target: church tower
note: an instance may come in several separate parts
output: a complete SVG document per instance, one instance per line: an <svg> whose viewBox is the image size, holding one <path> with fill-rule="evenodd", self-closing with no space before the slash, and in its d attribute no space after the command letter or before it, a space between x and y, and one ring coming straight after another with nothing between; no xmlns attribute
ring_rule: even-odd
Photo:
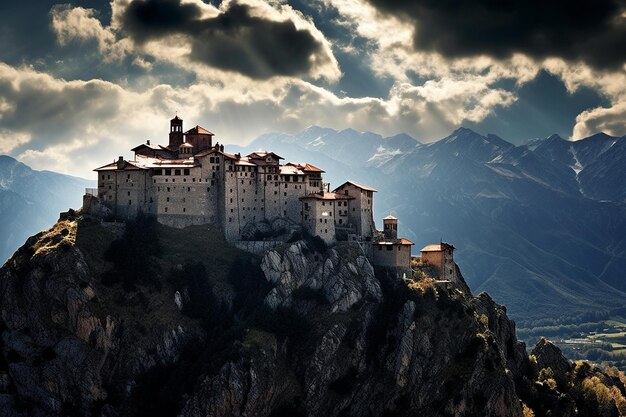
<svg viewBox="0 0 626 417"><path fill-rule="evenodd" d="M391 215L389 215L383 219L383 232L386 239L397 239L397 233L398 219Z"/></svg>
<svg viewBox="0 0 626 417"><path fill-rule="evenodd" d="M169 147L177 149L183 142L183 120L176 115L175 118L171 119L170 124L169 143Z"/></svg>

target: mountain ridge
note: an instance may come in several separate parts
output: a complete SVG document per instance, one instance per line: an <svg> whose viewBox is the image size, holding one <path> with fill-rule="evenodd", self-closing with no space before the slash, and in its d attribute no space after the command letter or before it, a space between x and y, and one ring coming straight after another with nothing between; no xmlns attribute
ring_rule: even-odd
<svg viewBox="0 0 626 417"><path fill-rule="evenodd" d="M95 181L62 174L51 171L38 171L7 155L0 155L0 261L4 262L27 237L43 229L47 228L57 220L59 212L72 208L78 208L82 203L82 195L86 187L93 187Z"/></svg>
<svg viewBox="0 0 626 417"><path fill-rule="evenodd" d="M419 242L437 241L443 237L460 248L458 258L466 273L471 287L477 290L487 290L507 306L515 319L527 324L542 317L559 317L576 316L576 304L581 307L579 313L592 311L605 313L621 306L626 286L619 283L619 268L626 268L626 242L622 237L626 231L626 140L603 134L593 135L578 141L570 141L553 134L532 144L514 145L496 135L481 135L467 128L460 128L438 141L422 144L393 153L382 153L366 147L372 153L351 158L351 152L338 148L329 152L333 129L314 127L324 130L327 149L308 149L297 138L299 134L289 135L290 146L284 148L283 156L289 160L303 160L324 153L326 177L332 184L347 178L376 187L382 199L375 199L375 211L381 215L391 212L398 217L409 239ZM272 141L272 135L257 138L253 146L273 145L272 150L281 154L281 144ZM498 278L499 271L512 270L511 279ZM358 132L351 140L356 143L363 135ZM347 170L344 161L353 160ZM244 152L253 148L239 148Z"/></svg>

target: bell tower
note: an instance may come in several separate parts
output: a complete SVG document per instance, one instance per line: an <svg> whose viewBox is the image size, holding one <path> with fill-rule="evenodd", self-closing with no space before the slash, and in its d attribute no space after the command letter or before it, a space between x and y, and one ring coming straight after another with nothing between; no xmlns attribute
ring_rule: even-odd
<svg viewBox="0 0 626 417"><path fill-rule="evenodd" d="M383 219L383 232L386 239L397 239L397 233L398 219L391 215L389 215Z"/></svg>
<svg viewBox="0 0 626 417"><path fill-rule="evenodd" d="M174 147L177 149L183 142L183 120L176 115L170 122L169 145L170 147Z"/></svg>

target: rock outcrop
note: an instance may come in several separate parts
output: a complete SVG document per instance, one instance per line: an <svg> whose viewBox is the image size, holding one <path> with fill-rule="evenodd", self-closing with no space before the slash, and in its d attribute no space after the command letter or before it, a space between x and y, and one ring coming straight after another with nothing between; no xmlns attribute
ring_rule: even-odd
<svg viewBox="0 0 626 417"><path fill-rule="evenodd" d="M257 257L228 246L215 231L197 227L179 231L148 223L128 226L125 232L85 220L78 215L59 222L54 228L33 237L0 269L0 416L277 416L471 416L576 415L626 415L626 401L620 393L626 392L623 374L582 363L570 364L550 342L542 341L529 357L504 309L485 294L473 297L466 288L425 278L419 281L403 281L384 270L375 270L357 247L344 243L328 249L306 240L285 244ZM136 241L155 227L149 241Z"/></svg>

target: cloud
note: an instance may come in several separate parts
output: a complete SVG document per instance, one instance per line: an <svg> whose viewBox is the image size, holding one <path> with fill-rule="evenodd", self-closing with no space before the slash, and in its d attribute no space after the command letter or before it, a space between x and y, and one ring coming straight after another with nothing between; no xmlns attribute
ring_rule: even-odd
<svg viewBox="0 0 626 417"><path fill-rule="evenodd" d="M167 143L168 121L176 111L189 123L200 124L214 132L221 143L245 144L264 132L273 131L295 132L313 123L336 128L351 127L390 135L405 131L427 141L444 135L464 121L481 119L495 107L509 105L513 98L504 91L486 87L475 80L429 82L419 88L405 83L397 83L385 99L340 97L326 89L302 80L282 78L258 84L256 89L247 84L224 86L218 83L200 82L184 87L157 85L141 91L102 80L68 81L25 67L16 68L0 63L0 145L2 149L39 169L49 169L88 177L92 169L120 155L132 156L128 150L149 138L155 143Z"/></svg>
<svg viewBox="0 0 626 417"><path fill-rule="evenodd" d="M257 1L226 1L217 9L194 2L183 2L179 0L136 0L128 3L119 0L113 2L113 21L110 29L123 39L129 39L134 42L136 49L183 66L193 63L207 67L237 73L255 79L262 80L277 76L293 77L298 76L324 77L334 81L340 74L337 63L329 44L313 24L288 6L279 4L270 5ZM173 55L168 55L172 48L178 49ZM63 31L57 30L57 35L63 35Z"/></svg>
<svg viewBox="0 0 626 417"><path fill-rule="evenodd" d="M96 41L99 50L107 60L114 60L123 58L128 52L131 46L127 40L117 40L114 31L103 26L96 16L96 10L79 7L72 8L69 4L55 5L50 12L52 29L56 36L58 42L62 47L74 41L80 41L84 42L92 39Z"/></svg>
<svg viewBox="0 0 626 417"><path fill-rule="evenodd" d="M63 142L67 131L89 125L91 119L106 120L117 113L121 90L116 85L99 80L81 81L66 81L53 78L49 75L26 68L19 69L0 63L0 104L0 118L2 128L18 132L32 132L32 138L27 144L34 149L41 149L50 144Z"/></svg>
<svg viewBox="0 0 626 417"><path fill-rule="evenodd" d="M576 123L573 130L572 138L575 140L584 138L599 132L603 132L613 136L620 137L626 135L626 125L624 122L626 119L626 102L620 102L609 108L597 108L582 112L576 119Z"/></svg>
<svg viewBox="0 0 626 417"><path fill-rule="evenodd" d="M416 50L438 53L450 58L457 58L486 55L505 60L518 52L536 59L559 57L569 61L582 61L596 68L621 70L626 62L626 22L626 2L622 0L599 0L592 2L580 0L559 0L546 2L539 0L492 1L488 0L454 1L406 0L389 1L383 0L367 0L381 11L412 23L414 31L413 45Z"/></svg>

